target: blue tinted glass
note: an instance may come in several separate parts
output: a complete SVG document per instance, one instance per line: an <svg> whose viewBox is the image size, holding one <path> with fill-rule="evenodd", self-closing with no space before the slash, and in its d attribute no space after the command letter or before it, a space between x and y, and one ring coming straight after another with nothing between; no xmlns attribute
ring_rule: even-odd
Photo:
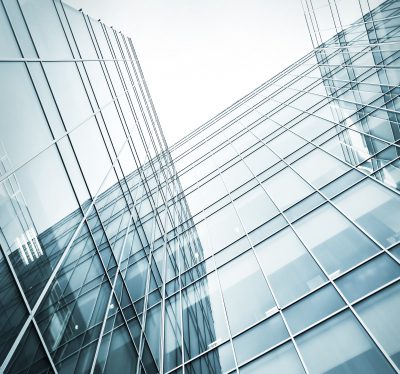
<svg viewBox="0 0 400 374"><path fill-rule="evenodd" d="M399 282L385 289L363 301L355 306L355 309L358 313L363 321L378 340L394 362L395 362L398 368L400 368L400 339L397 338L400 336L400 283Z"/></svg>
<svg viewBox="0 0 400 374"><path fill-rule="evenodd" d="M185 366L185 372L191 374L196 374L200 373L209 374L221 374L225 373L234 368L235 364L233 356L232 347L231 343L229 342L215 349L203 356L191 362Z"/></svg>
<svg viewBox="0 0 400 374"><path fill-rule="evenodd" d="M351 302L365 295L392 280L400 276L400 266L387 255L383 254L366 263L340 278L335 281L346 298Z"/></svg>
<svg viewBox="0 0 400 374"><path fill-rule="evenodd" d="M300 237L330 275L334 276L350 268L378 251L377 247L353 225L343 216L329 204L326 204L312 212L295 223L294 226Z"/></svg>
<svg viewBox="0 0 400 374"><path fill-rule="evenodd" d="M228 333L218 282L215 272L204 278L185 289L182 294L184 340L185 356L187 360L210 348L215 344L221 342L227 337Z"/></svg>
<svg viewBox="0 0 400 374"><path fill-rule="evenodd" d="M305 372L300 360L292 343L291 342L279 347L255 360L239 369L241 374L257 374L274 373L297 374L304 374Z"/></svg>
<svg viewBox="0 0 400 374"><path fill-rule="evenodd" d="M264 321L240 335L233 340L237 360L239 365L256 355L272 347L281 341L289 337L287 330L280 314L277 314L272 317Z"/></svg>
<svg viewBox="0 0 400 374"><path fill-rule="evenodd" d="M297 343L306 365L311 374L328 373L393 373L393 370L384 357L355 318L350 311L345 311L321 324L296 338Z"/></svg>
<svg viewBox="0 0 400 374"><path fill-rule="evenodd" d="M272 287L278 301L282 306L288 303L322 284L327 279L307 250L294 233L292 229L286 228L257 246L255 250L264 271Z"/></svg>
<svg viewBox="0 0 400 374"><path fill-rule="evenodd" d="M27 330L18 346L5 371L5 373L13 374L14 373L43 373L48 371L52 372L51 367L39 338L33 326L29 325Z"/></svg>
<svg viewBox="0 0 400 374"><path fill-rule="evenodd" d="M229 323L232 333L236 333L251 324L263 318L268 311L275 306L274 300L259 266L252 251L249 251L227 264L218 270Z"/></svg>
<svg viewBox="0 0 400 374"><path fill-rule="evenodd" d="M362 228L384 246L389 246L396 243L400 238L400 196L370 179L366 179L334 199L339 208L352 219L356 221Z"/></svg>
<svg viewBox="0 0 400 374"><path fill-rule="evenodd" d="M300 331L332 313L346 305L332 285L328 284L322 288L303 299L302 299L283 311L285 317L292 333L295 334Z"/></svg>

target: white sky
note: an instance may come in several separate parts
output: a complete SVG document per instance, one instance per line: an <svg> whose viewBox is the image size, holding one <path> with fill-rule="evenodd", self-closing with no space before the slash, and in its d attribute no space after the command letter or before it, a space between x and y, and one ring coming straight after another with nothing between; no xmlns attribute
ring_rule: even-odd
<svg viewBox="0 0 400 374"><path fill-rule="evenodd" d="M312 47L301 5L302 0L64 0L76 8L83 8L84 12L131 37L133 41L162 126L169 145L171 145L246 94L273 76L310 51Z"/></svg>

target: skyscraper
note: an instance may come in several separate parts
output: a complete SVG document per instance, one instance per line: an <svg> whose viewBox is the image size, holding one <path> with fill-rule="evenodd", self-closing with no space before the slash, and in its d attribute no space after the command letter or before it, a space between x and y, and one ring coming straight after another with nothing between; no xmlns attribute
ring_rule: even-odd
<svg viewBox="0 0 400 374"><path fill-rule="evenodd" d="M1 289L0 306L0 372L159 373L388 373L400 371L400 227L399 164L400 0L377 1L375 9L360 7L363 16L347 25L331 12L336 28L327 38L317 26L322 12L344 4L308 0L303 3L315 49L171 147L166 144L131 39L57 0L26 1L2 0L0 7L0 142L0 248Z"/></svg>

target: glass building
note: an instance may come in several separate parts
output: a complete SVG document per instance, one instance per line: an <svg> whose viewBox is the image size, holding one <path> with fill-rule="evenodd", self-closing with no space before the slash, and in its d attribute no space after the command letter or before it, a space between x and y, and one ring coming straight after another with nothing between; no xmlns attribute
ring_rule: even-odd
<svg viewBox="0 0 400 374"><path fill-rule="evenodd" d="M57 0L1 0L0 11L0 373L169 373L174 374L263 373L392 373L400 371L400 87L400 1L349 0L360 13L348 22L341 18L344 1L302 1L315 49L171 147L165 142L131 39ZM333 18L334 29L323 18L324 13Z"/></svg>

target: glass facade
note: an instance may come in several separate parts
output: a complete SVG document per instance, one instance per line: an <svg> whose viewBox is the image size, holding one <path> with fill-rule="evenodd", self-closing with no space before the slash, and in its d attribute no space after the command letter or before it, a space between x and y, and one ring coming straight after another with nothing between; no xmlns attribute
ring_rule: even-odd
<svg viewBox="0 0 400 374"><path fill-rule="evenodd" d="M0 287L0 372L13 373L211 373L392 373L400 370L400 105L400 1L388 0L360 10L362 17L336 28L333 36L317 39L314 50L171 147L166 145L131 39L57 0L1 0L0 5ZM322 18L315 9L338 7L345 2L304 0L309 27Z"/></svg>

